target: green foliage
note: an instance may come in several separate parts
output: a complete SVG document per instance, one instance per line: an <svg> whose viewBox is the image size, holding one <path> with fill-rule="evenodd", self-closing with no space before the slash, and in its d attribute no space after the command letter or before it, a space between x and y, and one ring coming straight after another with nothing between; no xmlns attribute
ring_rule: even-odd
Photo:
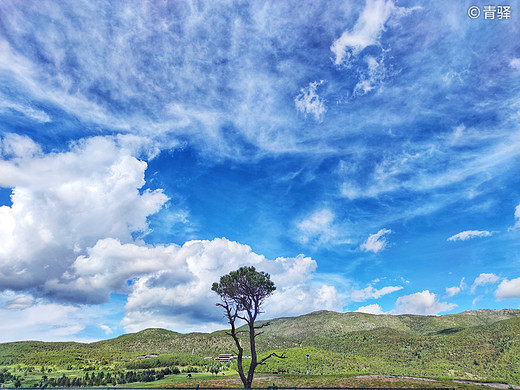
<svg viewBox="0 0 520 390"><path fill-rule="evenodd" d="M215 375L219 373L222 367L220 363L216 361L215 361L209 366L208 370L210 373L215 374Z"/></svg>
<svg viewBox="0 0 520 390"><path fill-rule="evenodd" d="M276 289L273 282L270 279L270 275L266 273L256 271L255 267L242 267L235 271L221 277L219 283L213 283L212 288L224 301L234 305L240 311L257 312L259 307L263 303L264 299L273 293Z"/></svg>
<svg viewBox="0 0 520 390"><path fill-rule="evenodd" d="M133 360L125 364L127 369L145 369L161 367L174 366L203 366L208 364L207 360L195 355L187 354L180 354L178 355L166 355L158 357L139 360Z"/></svg>

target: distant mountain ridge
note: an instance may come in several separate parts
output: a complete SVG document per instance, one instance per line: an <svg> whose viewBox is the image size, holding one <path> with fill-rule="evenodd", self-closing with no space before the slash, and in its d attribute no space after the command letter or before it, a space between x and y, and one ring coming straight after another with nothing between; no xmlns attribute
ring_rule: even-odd
<svg viewBox="0 0 520 390"><path fill-rule="evenodd" d="M280 337L295 339L307 338L320 335L321 336L335 337L348 332L381 328L388 328L414 334L432 334L448 329L463 329L468 327L489 325L495 322L520 316L520 309L510 309L494 310L483 309L479 310L469 310L461 313L438 316L429 316L405 314L401 315L378 315L356 312L341 313L323 310L296 317L289 317L279 318L267 321L259 321L259 323L270 322L271 325L263 329L266 334L275 334Z"/></svg>
<svg viewBox="0 0 520 390"><path fill-rule="evenodd" d="M317 338L333 338L342 337L352 332L371 331L380 328L385 328L413 335L429 335L453 333L472 327L484 326L520 316L520 309L504 309L502 310L469 310L461 313L438 316L405 315L378 315L355 312L341 313L323 310L295 317L283 317L265 321L258 321L259 324L269 322L269 326L263 328L264 334L258 337L259 351L265 351L272 349L287 348L299 346L307 340ZM0 363L7 349L13 352L10 356L16 357L16 351L25 352L31 351L72 349L76 348L87 351L111 351L115 353L191 353L195 348L195 353L202 355L233 349L234 345L224 330L208 333L197 332L185 334L158 328L150 328L139 332L126 334L115 338L91 343L22 341L23 342L0 343Z"/></svg>
<svg viewBox="0 0 520 390"><path fill-rule="evenodd" d="M284 351L289 358L281 360L269 360L267 365L261 367L259 372L302 373L302 356L309 352L312 356L313 372L325 374L341 372L360 372L387 375L401 375L496 380L507 380L511 383L520 383L520 309L478 310L440 316L398 315L376 315L356 312L340 313L329 311L319 311L296 317L284 317L270 320L270 325L263 328L264 333L257 338L257 348L260 353L271 351ZM57 365L72 364L79 368L88 366L135 360L139 355L153 354L164 355L193 355L200 358L235 351L234 343L224 330L208 333L195 333L183 334L163 329L153 328L89 344L70 342L49 342L27 341L0 344L0 365L17 364L40 365L52 364ZM246 356L248 354L246 336L243 333Z"/></svg>

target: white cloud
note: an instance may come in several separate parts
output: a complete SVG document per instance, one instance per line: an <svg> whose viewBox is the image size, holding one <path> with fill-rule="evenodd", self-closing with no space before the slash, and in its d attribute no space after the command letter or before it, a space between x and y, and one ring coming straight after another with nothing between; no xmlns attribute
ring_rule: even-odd
<svg viewBox="0 0 520 390"><path fill-rule="evenodd" d="M380 289L376 289L371 285L361 290L354 290L351 295L351 300L357 302L361 302L370 299L377 299L383 296L402 289L402 286L387 286Z"/></svg>
<svg viewBox="0 0 520 390"><path fill-rule="evenodd" d="M306 116L309 114L313 115L316 121L321 121L325 112L327 111L323 100L319 96L316 92L317 87L323 84L325 80L320 80L320 82L315 81L310 83L308 87L302 88L300 92L294 100L297 110L302 113Z"/></svg>
<svg viewBox="0 0 520 390"><path fill-rule="evenodd" d="M431 315L437 315L442 312L449 311L458 306L455 304L444 302L439 302L435 294L431 293L427 290L400 297L396 301L395 307L391 312L391 314L408 314Z"/></svg>
<svg viewBox="0 0 520 390"><path fill-rule="evenodd" d="M385 314L379 304L371 304L369 305L358 308L355 312L359 312L364 313L379 315L380 314Z"/></svg>
<svg viewBox="0 0 520 390"><path fill-rule="evenodd" d="M274 5L244 5L249 10L240 15L231 3L212 2L201 8L186 7L186 13L172 15L163 3L148 3L144 6L128 4L114 6L108 20L92 5L59 7L50 3L37 12L32 6L9 7L9 20L5 28L12 33L8 39L0 39L0 71L11 87L25 98L21 104L15 100L0 105L14 109L35 120L44 121L51 118L41 107L57 108L82 121L102 128L159 138L165 143L188 138L191 145L215 155L236 159L251 158L251 153L258 154L309 149L323 152L326 143L302 143L302 134L294 135L292 119L286 112L285 99L280 98L280 90L299 90L295 76L305 70L298 59L288 56L276 63L276 72L264 59L273 54L273 48L268 42L279 42L281 51L293 46L293 26L299 34L308 33L309 27L316 28L316 18L323 17L322 6L301 7L303 13L295 19L290 7ZM324 99L318 97L307 105L307 113L320 119L325 111ZM53 23L32 24L38 12L52 14ZM232 122L236 133L232 136L221 130ZM333 8L343 11L352 7L338 4ZM231 16L233 22L222 24L220 20ZM284 22L288 17L295 23L290 27ZM35 38L31 44L25 44L28 36ZM212 31L202 42L200 36ZM103 36L111 36L110 40L98 39ZM304 138L315 140L314 134ZM117 29L108 28L116 22ZM58 34L55 25L61 25ZM233 77L224 76L224 70ZM242 147L247 143L247 153ZM43 55L45 62L38 61Z"/></svg>
<svg viewBox="0 0 520 390"><path fill-rule="evenodd" d="M470 231L464 231L448 238L447 241L458 241L456 240L464 241L470 239L472 239L478 237L488 237L492 235L492 233L488 231L468 230Z"/></svg>
<svg viewBox="0 0 520 390"><path fill-rule="evenodd" d="M92 340L80 340L76 335L79 331L83 330L88 322L107 313L97 308L82 306L63 305L55 303L51 303L38 299L34 299L28 295L20 296L10 290L0 293L0 317L9 321L0 321L0 342L32 340L53 341L69 341L73 339L80 341L94 341Z"/></svg>
<svg viewBox="0 0 520 390"><path fill-rule="evenodd" d="M98 326L105 332L106 336L107 335L111 334L113 331L110 327L104 324L102 324Z"/></svg>
<svg viewBox="0 0 520 390"><path fill-rule="evenodd" d="M220 300L211 289L212 283L218 281L221 276L244 265L253 265L259 270L269 273L278 290L265 302L266 317L302 314L321 309L341 310L341 304L335 287L326 283L314 282L312 278L317 265L313 259L300 255L293 258L280 258L270 260L253 252L249 246L222 238L209 241L189 241L182 246L172 245L151 247L131 243L123 244L114 239L99 240L94 247L88 249L88 256L79 256L72 266L60 277L45 284L46 289L62 299L96 303L107 302L110 292L117 291L128 294L124 318L121 323L126 331L136 331L147 327L156 326L185 331L203 331L225 326L222 311L214 304Z"/></svg>
<svg viewBox="0 0 520 390"><path fill-rule="evenodd" d="M6 302L4 306L5 309L25 309L33 305L33 300L30 296L18 296Z"/></svg>
<svg viewBox="0 0 520 390"><path fill-rule="evenodd" d="M515 219L515 223L512 229L519 229L520 227L520 204L516 206L514 215Z"/></svg>
<svg viewBox="0 0 520 390"><path fill-rule="evenodd" d="M520 298L520 277L515 279L509 280L505 279L499 284L497 289L495 292L495 297L499 300L515 298Z"/></svg>
<svg viewBox="0 0 520 390"><path fill-rule="evenodd" d="M366 94L375 89L380 87L383 81L387 75L387 70L384 65L384 55L380 58L376 58L372 56L368 56L365 58L368 68L366 74L362 74L360 80L354 88L353 93L354 96L361 96Z"/></svg>
<svg viewBox="0 0 520 390"><path fill-rule="evenodd" d="M277 289L265 307L269 316L294 315L325 308L341 311L341 304L335 287L327 283L313 282L312 277L317 266L315 261L302 255L271 260L252 252L250 247L223 239L208 241L190 241L182 245L147 246L135 235L146 234L148 216L158 211L168 199L161 191L140 190L145 185L144 174L148 164L133 156L138 153L155 154L154 150L147 148L133 136L116 138L96 137L78 141L67 151L45 154L27 137L12 136L2 139L2 155L10 157L0 162L0 185L13 188L12 206L0 206L0 286L5 290L28 291L56 302L72 302L76 304L97 304L108 302L111 292L128 294L123 325L128 332L150 326L163 326L184 331L209 329L224 324L222 314L215 305L219 298L210 289L212 282L218 281L220 276L244 265L254 265L270 273ZM28 338L35 330L28 325L31 318L45 310L54 310L56 314L47 320L33 322L41 325L42 337L62 339L81 331L84 327L78 307L32 300L27 296L18 294L6 299L1 309L18 313L15 318L21 322ZM326 210L314 215L310 221L300 224L303 230L321 240L337 239L332 213ZM50 325L53 321L63 324L52 330Z"/></svg>
<svg viewBox="0 0 520 390"><path fill-rule="evenodd" d="M21 113L27 117L33 120L38 122L45 123L51 122L51 119L46 112L30 107L24 105L11 102L5 99L2 99L1 102L0 112L6 109L9 109L17 111Z"/></svg>
<svg viewBox="0 0 520 390"><path fill-rule="evenodd" d="M499 281L499 277L491 273L481 273L475 280L472 285L471 290L471 295L475 293L477 287L486 285L493 284Z"/></svg>
<svg viewBox="0 0 520 390"><path fill-rule="evenodd" d="M111 138L96 137L82 140L70 146L70 151L42 154L38 146L26 137L10 136L2 138L2 155L8 154L10 159L0 161L0 186L12 188L11 206L0 206L0 286L4 289L40 289L47 280L64 275L75 259L89 247L94 246L98 240L109 237L126 242L133 242L135 235L146 234L148 216L158 211L168 199L160 190L140 190L145 183L144 176L147 164L132 156L136 151L127 137Z"/></svg>
<svg viewBox="0 0 520 390"><path fill-rule="evenodd" d="M451 297L460 293L461 289L460 287L456 286L452 287L450 287L446 288L446 291L447 297Z"/></svg>
<svg viewBox="0 0 520 390"><path fill-rule="evenodd" d="M514 69L518 71L520 71L520 58L515 58L510 61L510 66Z"/></svg>
<svg viewBox="0 0 520 390"><path fill-rule="evenodd" d="M60 299L100 304L108 301L111 292L116 291L128 294L132 289L127 285L127 281L139 276L149 274L170 268L175 270L179 279L191 277L186 265L179 261L175 256L179 249L176 245L149 247L130 243L123 244L118 240L110 238L98 240L94 247L88 249L88 256L79 256L74 262L63 274L49 280L44 285L44 290Z"/></svg>
<svg viewBox="0 0 520 390"><path fill-rule="evenodd" d="M0 140L0 155L3 159L20 158L29 158L41 155L41 147L28 137L12 133L4 135Z"/></svg>
<svg viewBox="0 0 520 390"><path fill-rule="evenodd" d="M458 294L463 290L467 288L467 286L464 280L466 279L463 277L460 282L459 286L455 286L446 288L446 295L447 297L451 297Z"/></svg>
<svg viewBox="0 0 520 390"><path fill-rule="evenodd" d="M340 234L340 230L345 230L340 228L335 222L336 216L331 210L325 208L315 212L306 218L296 224L298 240L304 244L313 242L319 245L329 243L339 244L349 242L344 236Z"/></svg>
<svg viewBox="0 0 520 390"><path fill-rule="evenodd" d="M385 235L391 233L391 229L380 229L377 233L369 235L366 241L362 245L361 243L360 249L367 251L371 251L377 253L386 247L387 243Z"/></svg>
<svg viewBox="0 0 520 390"><path fill-rule="evenodd" d="M351 30L346 30L332 45L330 49L335 55L334 65L339 65L349 60L351 56L356 56L364 49L369 46L378 44L379 35L383 31L384 26L394 9L394 5L392 1L380 0L367 0L366 5L355 25Z"/></svg>
<svg viewBox="0 0 520 390"><path fill-rule="evenodd" d="M328 285L316 285L312 284L302 284L280 288L266 304L265 309L266 313L265 318L271 318L285 316L293 316L305 314L318 310L341 310L341 305L336 287Z"/></svg>
<svg viewBox="0 0 520 390"><path fill-rule="evenodd" d="M478 302L485 296L482 295L480 295L476 297L472 300L472 307L475 307Z"/></svg>

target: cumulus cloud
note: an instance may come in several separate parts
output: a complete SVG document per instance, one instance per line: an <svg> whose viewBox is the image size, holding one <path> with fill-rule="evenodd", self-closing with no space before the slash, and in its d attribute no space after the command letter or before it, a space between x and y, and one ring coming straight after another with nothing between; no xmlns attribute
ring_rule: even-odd
<svg viewBox="0 0 520 390"><path fill-rule="evenodd" d="M468 230L470 231L464 231L448 238L447 241L456 241L458 240L463 241L471 239L478 237L488 237L492 235L492 233L488 231Z"/></svg>
<svg viewBox="0 0 520 390"><path fill-rule="evenodd" d="M52 289L43 287L49 279L69 275L65 272L87 248L95 245L98 240L108 237L126 242L133 242L135 237L146 233L148 216L158 211L168 199L161 190L141 190L145 183L144 175L148 163L134 157L135 152L127 138L96 137L81 140L71 145L68 151L43 154L38 146L28 138L10 135L2 138L2 155L7 157L0 162L0 186L12 189L11 206L0 206L0 288L17 290L30 289L52 293Z"/></svg>
<svg viewBox="0 0 520 390"><path fill-rule="evenodd" d="M387 243L385 235L391 233L391 229L380 229L377 233L369 235L368 239L359 247L364 251L369 251L377 253L386 247Z"/></svg>
<svg viewBox="0 0 520 390"><path fill-rule="evenodd" d="M501 282L498 286L497 290L495 292L495 297L499 300L509 299L514 298L520 298L520 278L510 280L506 279Z"/></svg>
<svg viewBox="0 0 520 390"><path fill-rule="evenodd" d="M341 310L341 304L335 287L324 283L313 282L312 277L317 265L315 261L302 255L292 258L280 258L270 260L253 252L249 246L222 238L209 241L190 241L176 248L159 270L144 273L134 282L125 307L126 313L122 323L127 331L134 331L152 326L160 326L187 331L211 330L225 325L222 312L215 305L219 298L210 288L212 283L219 280L220 276L245 265L253 265L259 270L268 272L277 288L273 295L266 301L264 308L269 317L304 314L314 310L322 309Z"/></svg>
<svg viewBox="0 0 520 390"><path fill-rule="evenodd" d="M316 121L321 121L326 110L324 100L320 98L316 91L318 86L322 85L324 82L324 80L320 80L320 82L315 81L310 83L308 87L302 88L300 92L294 100L297 110L307 116L308 114L313 115Z"/></svg>
<svg viewBox="0 0 520 390"><path fill-rule="evenodd" d="M341 304L336 287L329 285L312 285L300 284L302 285L290 286L281 288L269 301L265 306L265 310L269 318L284 316L292 316L304 314L318 310L328 310L341 311Z"/></svg>
<svg viewBox="0 0 520 390"><path fill-rule="evenodd" d="M457 286L452 286L454 287L450 287L446 288L446 293L448 297L451 297L461 292L461 288Z"/></svg>
<svg viewBox="0 0 520 390"><path fill-rule="evenodd" d="M41 155L42 152L41 147L28 137L12 133L9 133L0 138L0 156L5 160L16 158L30 158L36 156Z"/></svg>
<svg viewBox="0 0 520 390"><path fill-rule="evenodd" d="M379 304L372 304L358 308L355 312L360 312L372 314L384 314L397 315L404 314L427 315L437 315L440 313L449 311L458 306L452 303L444 302L439 301L436 295L428 290L424 290L424 291L400 297L396 301L393 309L384 313Z"/></svg>
<svg viewBox="0 0 520 390"><path fill-rule="evenodd" d="M482 273L475 279L470 290L473 295L478 287L493 284L499 281L499 277L491 273Z"/></svg>
<svg viewBox="0 0 520 390"><path fill-rule="evenodd" d="M352 292L351 296L351 300L357 302L361 302L370 299L377 299L383 296L402 289L402 286L386 286L380 289L376 289L371 285L361 290L356 290Z"/></svg>
<svg viewBox="0 0 520 390"><path fill-rule="evenodd" d="M84 326L78 320L79 313L76 305L109 303L112 292L127 294L124 317L121 323L128 332L151 326L161 326L184 331L213 329L224 324L221 312L214 306L218 298L209 287L224 274L243 265L252 265L271 274L277 289L266 306L270 316L295 315L323 308L342 310L335 286L311 280L317 265L311 258L303 256L270 260L253 252L249 246L223 239L208 241L190 241L182 245L147 245L139 237L147 233L147 217L160 209L168 199L161 190L142 190L147 163L134 157L142 152L148 155L156 153L132 137L97 137L80 140L63 152L44 153L30 138L12 135L4 137L1 144L4 160L0 161L0 185L12 188L12 206L0 206L0 289L31 292L40 299L36 302L28 295L17 294L3 301L2 310L20 311L17 318L25 323L37 313L52 309L57 313L51 320L59 322L65 316L76 320L62 321L63 326L56 330L42 333L59 339L82 330ZM315 227L309 222L301 224L303 230L324 240L334 239L333 214L326 211L314 216ZM101 323L102 330L108 331L108 325ZM46 330L46 323L36 321ZM27 335L34 331L27 327Z"/></svg>
<svg viewBox="0 0 520 390"><path fill-rule="evenodd" d="M40 299L35 299L28 295L20 295L13 291L8 290L0 293L0 317L9 320L0 322L0 342L31 340L54 341L69 341L73 337L79 341L94 341L92 340L81 340L75 335L85 328L85 324L92 320L108 314L99 308L94 309L89 307L46 302Z"/></svg>
<svg viewBox="0 0 520 390"><path fill-rule="evenodd" d="M128 294L122 326L128 331L136 331L147 327L158 326L184 331L211 330L224 325L222 313L215 305L219 298L209 287L224 274L245 265L253 265L258 269L269 273L277 289L271 298L266 302L265 309L269 316L297 315L320 309L340 310L341 306L335 286L313 282L312 277L317 265L311 258L300 255L293 258L280 258L270 260L253 252L249 246L221 238L210 241L189 241L183 245L147 246L130 243L124 244L114 239L99 240L94 247L89 248L87 256L79 256L74 263L61 277L50 280L43 288L63 300L96 303L106 302L114 291Z"/></svg>
<svg viewBox="0 0 520 390"><path fill-rule="evenodd" d="M361 307L354 311L363 313L379 315L380 314L385 314L379 304L371 304L369 305Z"/></svg>
<svg viewBox="0 0 520 390"><path fill-rule="evenodd" d="M438 315L439 313L449 311L458 306L456 304L438 301L436 295L428 290L424 290L424 291L400 297L396 301L395 307L391 312L391 314L407 314L430 315Z"/></svg>
<svg viewBox="0 0 520 390"><path fill-rule="evenodd" d="M330 50L335 54L334 65L340 65L349 60L351 56L356 56L364 49L369 46L378 44L379 36L384 28L385 24L390 16L395 7L392 1L382 0L367 0L366 5L355 25L351 30L347 30L331 45Z"/></svg>

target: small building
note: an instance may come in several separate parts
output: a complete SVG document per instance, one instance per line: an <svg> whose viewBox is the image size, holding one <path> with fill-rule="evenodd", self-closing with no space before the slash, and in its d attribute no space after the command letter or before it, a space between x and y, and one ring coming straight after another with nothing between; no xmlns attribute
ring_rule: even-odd
<svg viewBox="0 0 520 390"><path fill-rule="evenodd" d="M232 354L219 354L218 356L214 358L215 361L224 362L230 362L236 357Z"/></svg>

